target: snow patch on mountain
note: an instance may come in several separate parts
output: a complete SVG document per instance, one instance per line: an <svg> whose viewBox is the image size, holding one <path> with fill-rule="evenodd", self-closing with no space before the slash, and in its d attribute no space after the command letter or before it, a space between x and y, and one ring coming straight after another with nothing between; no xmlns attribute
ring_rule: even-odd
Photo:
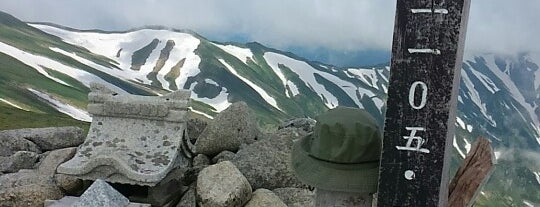
<svg viewBox="0 0 540 207"><path fill-rule="evenodd" d="M251 50L247 48L242 48L237 46L231 45L222 45L214 43L212 43L216 46L228 53L234 56L243 62L247 65L247 64L248 59L254 60L253 58L253 54Z"/></svg>
<svg viewBox="0 0 540 207"><path fill-rule="evenodd" d="M224 110L229 107L232 103L231 104L228 100L229 93L227 89L223 87L222 87L220 92L216 97L212 98L203 97L198 94L194 91L194 88L198 82L194 82L190 85L189 90L193 92L191 94L191 99L193 99L207 104L211 106L215 109L216 109L215 112L220 112Z"/></svg>
<svg viewBox="0 0 540 207"><path fill-rule="evenodd" d="M194 113L202 115L210 119L214 119L215 118L203 112L196 110L191 107L188 107L189 110Z"/></svg>
<svg viewBox="0 0 540 207"><path fill-rule="evenodd" d="M384 92L386 95L388 93L388 89L386 85L384 84L382 85L381 85Z"/></svg>
<svg viewBox="0 0 540 207"><path fill-rule="evenodd" d="M293 97L300 94L300 93L296 85L291 81L287 81L287 85L288 85L293 96ZM288 94L287 95L288 97Z"/></svg>
<svg viewBox="0 0 540 207"><path fill-rule="evenodd" d="M501 72L498 67L495 63L495 57L493 56L486 56L485 58L487 66L491 68L493 73L503 82L508 89L511 95L518 102L528 111L528 113L536 126L540 126L540 121L538 117L533 115L535 115L536 114L533 107L527 103L524 97L515 84L508 75L508 74ZM540 143L540 138L536 140L538 141L539 145Z"/></svg>
<svg viewBox="0 0 540 207"><path fill-rule="evenodd" d="M35 24L28 24L28 25L36 28L50 34L61 38L64 42L81 46L96 54L100 54L109 57L115 57L118 51L118 44L117 39L119 34L104 34L92 32L77 32L66 30L59 28L47 25Z"/></svg>
<svg viewBox="0 0 540 207"><path fill-rule="evenodd" d="M5 103L11 106L21 110L28 111L30 111L19 106L14 103L2 98L0 98L0 101Z"/></svg>
<svg viewBox="0 0 540 207"><path fill-rule="evenodd" d="M454 137L453 142L453 146L457 151L459 155L463 158L467 157L466 156L466 155L460 148L457 142L457 140L455 136Z"/></svg>
<svg viewBox="0 0 540 207"><path fill-rule="evenodd" d="M533 172L533 174L534 174L536 179L539 184L540 184L540 172Z"/></svg>
<svg viewBox="0 0 540 207"><path fill-rule="evenodd" d="M493 126L494 127L496 127L496 123L493 119L491 115L488 114L486 104L481 101L480 95L477 91L474 85L468 75L467 71L462 71L461 75L462 79L465 84L465 87L469 90L466 90L468 96L473 103L477 106L478 106L481 112L484 116L489 122L489 124Z"/></svg>
<svg viewBox="0 0 540 207"><path fill-rule="evenodd" d="M492 80L485 75L472 68L470 68L470 70L481 82L485 87L487 89L493 94L496 92L497 92L500 90Z"/></svg>
<svg viewBox="0 0 540 207"><path fill-rule="evenodd" d="M18 48L13 47L2 42L0 42L0 50L1 52L10 56L37 70L39 73L52 80L66 86L72 87L71 85L61 80L50 75L43 69L42 65L35 63L39 61L34 60L37 59L44 61L51 61L46 58L38 56L41 58L35 58L35 55L26 52L18 49Z"/></svg>
<svg viewBox="0 0 540 207"><path fill-rule="evenodd" d="M290 98L289 95L289 88L291 88L291 90L293 90L293 87L297 89L296 85L292 86L288 84L290 83L294 83L286 79L286 78L281 69L280 67L279 69L279 63L275 61L270 61L266 60L267 62L267 63L276 75L281 81L286 90L285 92L286 96ZM290 91L294 94L292 95L295 96L298 94L294 95L295 93L292 91ZM287 85L289 85L289 87L287 87Z"/></svg>
<svg viewBox="0 0 540 207"><path fill-rule="evenodd" d="M176 84L178 88L183 88L187 78L197 75L200 71L198 67L201 60L194 52L198 47L200 40L193 36L185 33L173 32L166 30L154 30L146 29L123 33L78 32L65 30L47 25L31 24L31 26L35 27L45 32L59 37L66 43L82 46L93 53L102 55L117 62L117 66L122 69L124 74L120 76L135 80L142 80L146 85L152 82L145 76L152 71L156 65L160 55L161 51L165 46L168 40L174 41L175 45L170 52L170 54L163 67L158 73L157 78L165 89L169 88L169 82L163 78L181 59L186 58L180 73L180 75L176 80ZM133 53L144 47L155 39L160 41L139 71L131 70L132 58ZM114 73L111 69L107 73ZM93 67L98 67L95 63Z"/></svg>
<svg viewBox="0 0 540 207"><path fill-rule="evenodd" d="M473 126L468 124L466 128L469 133L471 133L473 130Z"/></svg>
<svg viewBox="0 0 540 207"><path fill-rule="evenodd" d="M211 79L207 79L209 78L205 79L204 80L205 83L219 87L220 87L218 83Z"/></svg>
<svg viewBox="0 0 540 207"><path fill-rule="evenodd" d="M114 85L107 82L93 74L80 69L68 66L54 60L42 56L31 54L1 42L0 43L0 51L10 56L35 69L41 74L50 79L63 85L70 87L73 87L65 82L48 74L43 67L53 70L57 71L73 78L77 80L89 88L91 82L96 82L107 86L113 90L119 92L123 92L123 90L119 88Z"/></svg>
<svg viewBox="0 0 540 207"><path fill-rule="evenodd" d="M459 117L456 117L456 122L458 125L459 126L464 129L466 128L465 122Z"/></svg>
<svg viewBox="0 0 540 207"><path fill-rule="evenodd" d="M458 126L465 130L467 130L469 133L472 132L473 128L473 126L469 124L466 124L460 117L456 117L456 126Z"/></svg>
<svg viewBox="0 0 540 207"><path fill-rule="evenodd" d="M109 74L123 79L132 80L144 80L146 79L146 75L135 72L137 71L131 70L123 71L111 68L110 68L97 64L94 62L79 56L77 54L70 52L68 52L59 48L50 47L52 48L48 48L53 51L69 57L80 63L93 68Z"/></svg>
<svg viewBox="0 0 540 207"><path fill-rule="evenodd" d="M182 88L186 82L189 77L193 77L200 73L199 65L202 59L194 53L200 43L200 40L189 35L180 33L174 33L176 34L169 37L164 37L163 41L164 40L173 40L175 43L175 45L170 52L169 58L166 61L163 67L159 72L157 76L158 79L161 83L164 88L169 88L169 82L163 78L171 71L174 66L184 58L185 58L184 64L180 70L180 75L175 81L177 88ZM157 64L157 58L156 60L147 64L154 66Z"/></svg>
<svg viewBox="0 0 540 207"><path fill-rule="evenodd" d="M464 145L466 152L467 153L469 153L471 148L471 144L468 140L464 138L465 139L463 139L465 143L465 147Z"/></svg>
<svg viewBox="0 0 540 207"><path fill-rule="evenodd" d="M362 95L366 95L369 97L376 97L374 93L369 90L362 88L360 88L351 83L341 79L338 77L329 73L317 70L305 62L293 59L281 54L270 52L266 52L263 56L266 61L269 65L276 65L282 64L286 66L295 73L299 75L300 79L310 88L321 97L325 104L329 108L333 108L339 105L338 99L321 84L316 81L315 74L319 75L340 87L360 108L363 107L356 94ZM378 98L374 98L374 100Z"/></svg>
<svg viewBox="0 0 540 207"><path fill-rule="evenodd" d="M321 97L325 104L329 108L333 108L338 106L338 99L332 94L325 89L323 85L319 84L316 80L314 75L316 70L304 62L298 61L283 55L271 52L266 52L263 56L266 61L272 68L277 67L280 63L286 66L294 72L299 75L300 79L310 88Z"/></svg>
<svg viewBox="0 0 540 207"><path fill-rule="evenodd" d="M373 69L368 69L360 68L358 69L350 68L346 70L346 74L350 77L359 79L363 82L370 86L379 90L379 88L377 84L379 82L378 77L378 73L376 69L372 68Z"/></svg>
<svg viewBox="0 0 540 207"><path fill-rule="evenodd" d="M495 158L497 161L500 157L502 152L500 151L494 151Z"/></svg>
<svg viewBox="0 0 540 207"><path fill-rule="evenodd" d="M272 97L263 89L251 81L246 78L239 75L237 71L223 59L218 59L231 73L240 79L248 85L253 89L269 104L275 108L281 111L281 110L278 106L276 100Z"/></svg>
<svg viewBox="0 0 540 207"><path fill-rule="evenodd" d="M45 100L49 103L48 104L55 108L56 110L69 116L75 119L87 122L91 122L92 118L90 116L86 111L70 105L68 104L63 103L52 96L34 89L28 88L26 89L28 90L40 98Z"/></svg>

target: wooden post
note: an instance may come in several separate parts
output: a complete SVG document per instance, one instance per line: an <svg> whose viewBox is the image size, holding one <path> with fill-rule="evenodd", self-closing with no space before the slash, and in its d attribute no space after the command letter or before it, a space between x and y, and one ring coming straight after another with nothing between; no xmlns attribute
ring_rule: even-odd
<svg viewBox="0 0 540 207"><path fill-rule="evenodd" d="M345 192L329 191L321 189L316 189L315 196L315 207L372 207L373 195L368 193L363 194L359 193Z"/></svg>
<svg viewBox="0 0 540 207"><path fill-rule="evenodd" d="M479 137L465 159L453 178L449 188L449 200L448 207L462 207L466 206L469 207L473 205L480 190L482 185L487 182L493 171L496 163L496 159L492 148L489 141L483 137Z"/></svg>
<svg viewBox="0 0 540 207"><path fill-rule="evenodd" d="M387 105L378 193L378 206L390 207L399 206L446 206L448 197L448 181L449 155L454 132L455 117L466 28L470 4L470 0L398 0L397 5L390 78Z"/></svg>

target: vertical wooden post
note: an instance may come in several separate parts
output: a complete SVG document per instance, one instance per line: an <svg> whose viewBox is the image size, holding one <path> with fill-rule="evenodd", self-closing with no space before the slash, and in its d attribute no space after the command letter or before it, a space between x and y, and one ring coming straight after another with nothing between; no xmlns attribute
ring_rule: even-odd
<svg viewBox="0 0 540 207"><path fill-rule="evenodd" d="M448 179L449 155L454 134L454 126L465 36L469 10L470 0L398 0L392 54L391 69L387 105L378 193L378 206L390 207L399 206L446 206L448 197Z"/></svg>
<svg viewBox="0 0 540 207"><path fill-rule="evenodd" d="M360 193L345 192L329 191L321 189L316 189L315 196L315 207L372 207L373 196L371 194L367 193L362 194Z"/></svg>

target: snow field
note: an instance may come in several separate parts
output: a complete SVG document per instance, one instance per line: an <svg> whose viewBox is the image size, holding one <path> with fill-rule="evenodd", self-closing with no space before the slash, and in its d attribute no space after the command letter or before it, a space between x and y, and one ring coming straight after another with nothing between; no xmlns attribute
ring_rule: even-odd
<svg viewBox="0 0 540 207"><path fill-rule="evenodd" d="M248 58L252 60L254 60L253 58L253 54L250 49L246 48L243 48L232 45L223 45L212 43L214 45L218 47L228 53L234 56L243 62L247 65L247 62Z"/></svg>
<svg viewBox="0 0 540 207"><path fill-rule="evenodd" d="M0 98L0 101L5 103L11 106L21 110L28 111L30 111L19 106L14 103L2 98Z"/></svg>
<svg viewBox="0 0 540 207"><path fill-rule="evenodd" d="M28 90L37 96L45 100L53 107L58 111L65 114L70 116L75 119L87 122L91 122L92 118L90 116L86 111L70 105L68 104L63 103L52 96L36 90L35 89L27 88L27 90Z"/></svg>
<svg viewBox="0 0 540 207"><path fill-rule="evenodd" d="M257 85L246 78L239 75L237 71L223 59L218 59L227 69L230 72L248 85L253 89L269 104L275 108L281 111L281 110L278 106L276 100L272 97L263 89Z"/></svg>

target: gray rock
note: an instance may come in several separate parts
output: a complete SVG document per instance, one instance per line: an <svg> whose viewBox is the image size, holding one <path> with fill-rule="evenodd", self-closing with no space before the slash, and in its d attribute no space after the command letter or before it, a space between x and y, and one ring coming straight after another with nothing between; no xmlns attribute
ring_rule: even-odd
<svg viewBox="0 0 540 207"><path fill-rule="evenodd" d="M242 206L250 200L252 195L252 189L247 180L237 168L229 161L225 161L220 163L210 166L202 170L199 175L197 181L197 195L199 199L199 205L202 207L231 207Z"/></svg>
<svg viewBox="0 0 540 207"><path fill-rule="evenodd" d="M217 155L213 158L212 159L212 163L218 163L224 161L230 161L234 159L235 153L234 153L230 151L223 151Z"/></svg>
<svg viewBox="0 0 540 207"><path fill-rule="evenodd" d="M208 124L207 122L199 119L193 118L192 118L188 120L187 125L187 132L190 139L190 141L195 142L202 132L206 127Z"/></svg>
<svg viewBox="0 0 540 207"><path fill-rule="evenodd" d="M202 154L198 154L198 155L194 157L193 162L193 167L196 168L203 168L209 165L210 165L210 160L207 155Z"/></svg>
<svg viewBox="0 0 540 207"><path fill-rule="evenodd" d="M249 108L245 102L238 102L233 104L216 116L203 131L197 140L195 145L197 153L207 154L205 155L213 156L225 150L233 151L237 151L240 146L245 143L253 143L258 137L260 133L257 123L252 111Z"/></svg>
<svg viewBox="0 0 540 207"><path fill-rule="evenodd" d="M284 121L278 128L278 129L291 128L298 128L303 130L306 132L313 132L313 128L315 127L316 121L316 120L309 118L294 118Z"/></svg>
<svg viewBox="0 0 540 207"><path fill-rule="evenodd" d="M37 169L41 174L49 175L53 176L56 172L57 167L61 164L65 162L73 157L75 153L77 148L73 147L69 148L59 149L58 150L50 151L43 159L40 163Z"/></svg>
<svg viewBox="0 0 540 207"><path fill-rule="evenodd" d="M54 186L55 184L54 180L49 176L40 174L33 170L21 170L16 173L5 174L0 177L0 190L5 189L12 188L29 185L37 185L50 186Z"/></svg>
<svg viewBox="0 0 540 207"><path fill-rule="evenodd" d="M20 137L17 137L11 136L12 132L11 131L13 130L8 130L6 131L0 131L0 156L8 157L9 156L13 155L15 152L20 151L29 151L37 153L41 153L41 151L38 146L34 143L30 141Z"/></svg>
<svg viewBox="0 0 540 207"><path fill-rule="evenodd" d="M32 169L34 166L39 157L38 153L27 151L19 151L9 157L0 157L0 171L4 173L13 173L18 171L21 169Z"/></svg>
<svg viewBox="0 0 540 207"><path fill-rule="evenodd" d="M73 204L79 200L79 199L80 198L71 196L68 196L64 197L59 200L46 200L44 204L44 207L71 207Z"/></svg>
<svg viewBox="0 0 540 207"><path fill-rule="evenodd" d="M53 178L56 183L56 185L62 189L66 194L70 195L74 195L83 190L83 181L72 176L70 176L62 174L55 174Z"/></svg>
<svg viewBox="0 0 540 207"><path fill-rule="evenodd" d="M10 137L24 138L36 144L41 150L46 151L70 147L75 147L83 143L84 140L83 129L76 127L50 127L48 128L33 128L10 130L4 131L2 132L5 136Z"/></svg>
<svg viewBox="0 0 540 207"><path fill-rule="evenodd" d="M129 200L117 191L103 180L98 179L81 195L80 199L71 207L88 207L92 206L101 207L126 207L130 202Z"/></svg>
<svg viewBox="0 0 540 207"><path fill-rule="evenodd" d="M182 197L180 201L176 206L177 207L196 207L196 193L194 188L192 188L186 192Z"/></svg>
<svg viewBox="0 0 540 207"><path fill-rule="evenodd" d="M273 134L267 135L267 137L250 145L246 146L238 151L232 161L246 177L253 188L262 188L271 189L287 187L301 187L305 185L297 179L290 165L290 155L292 150L293 140L297 139L306 135L306 132L300 129L292 128L285 128Z"/></svg>
<svg viewBox="0 0 540 207"><path fill-rule="evenodd" d="M135 196L131 196L129 199L132 201L151 204L153 206L174 206L170 203L176 204L177 200L190 188L182 185L177 179L173 179L169 181L160 183L156 186L150 187L148 189L148 193L145 195Z"/></svg>
<svg viewBox="0 0 540 207"><path fill-rule="evenodd" d="M300 188L278 188L273 190L274 193L289 207L299 207L314 206L315 204L315 193L312 191L306 189Z"/></svg>
<svg viewBox="0 0 540 207"><path fill-rule="evenodd" d="M253 194L252 198L251 199L245 206L246 207L287 207L287 205L277 196L271 191L266 189L257 189Z"/></svg>
<svg viewBox="0 0 540 207"><path fill-rule="evenodd" d="M74 203L78 202L80 199L79 197L67 196L65 197L64 197L59 200L46 200L44 204L44 207L72 207ZM151 205L149 204L135 203L131 203L128 205L124 207L151 207Z"/></svg>
<svg viewBox="0 0 540 207"><path fill-rule="evenodd" d="M26 185L12 188L4 189L0 190L0 206L5 207L35 207L44 205L45 200L54 200L62 198L64 196L61 190L57 187L53 185L38 185L34 184L32 185Z"/></svg>

